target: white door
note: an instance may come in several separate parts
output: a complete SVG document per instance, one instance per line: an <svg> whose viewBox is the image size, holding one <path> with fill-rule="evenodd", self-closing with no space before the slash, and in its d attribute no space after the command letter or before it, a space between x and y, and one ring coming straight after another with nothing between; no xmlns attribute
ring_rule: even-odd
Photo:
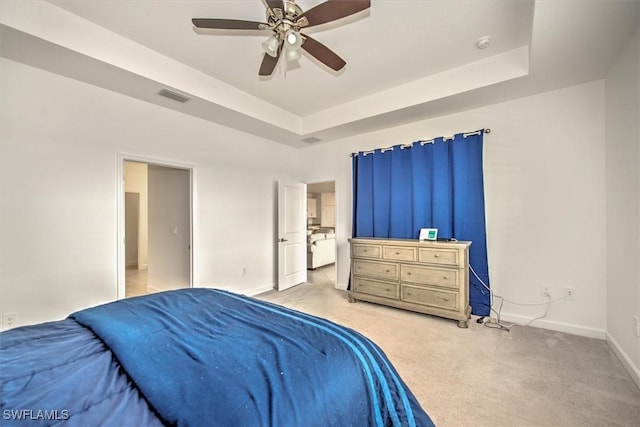
<svg viewBox="0 0 640 427"><path fill-rule="evenodd" d="M281 291L307 281L306 260L306 183L294 183L278 182L278 279L277 290Z"/></svg>

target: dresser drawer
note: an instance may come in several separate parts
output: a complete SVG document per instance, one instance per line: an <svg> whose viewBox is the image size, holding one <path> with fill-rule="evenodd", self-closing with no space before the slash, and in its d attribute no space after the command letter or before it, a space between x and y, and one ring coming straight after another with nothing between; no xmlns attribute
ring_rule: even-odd
<svg viewBox="0 0 640 427"><path fill-rule="evenodd" d="M407 261L416 261L417 257L416 248L414 247L390 246L383 246L383 258L385 259Z"/></svg>
<svg viewBox="0 0 640 427"><path fill-rule="evenodd" d="M354 278L352 285L352 290L355 292L359 292L379 296L395 299L398 299L398 285L394 283L388 283L371 280L360 278Z"/></svg>
<svg viewBox="0 0 640 427"><path fill-rule="evenodd" d="M420 304L451 310L458 310L458 294L454 292L442 291L426 288L403 285L401 287L401 299L405 301Z"/></svg>
<svg viewBox="0 0 640 427"><path fill-rule="evenodd" d="M415 265L407 265L403 264L401 267L401 281L433 285L455 289L459 289L459 271L454 269L449 269L433 267L427 267Z"/></svg>
<svg viewBox="0 0 640 427"><path fill-rule="evenodd" d="M380 258L382 253L382 249L381 245L356 244L351 245L352 251L352 256L357 257Z"/></svg>
<svg viewBox="0 0 640 427"><path fill-rule="evenodd" d="M398 264L357 259L353 260L353 274L361 276L369 276L386 280L399 280L399 266Z"/></svg>
<svg viewBox="0 0 640 427"><path fill-rule="evenodd" d="M432 264L436 264L457 266L461 261L459 258L459 251L454 249L426 248L418 248L418 261Z"/></svg>

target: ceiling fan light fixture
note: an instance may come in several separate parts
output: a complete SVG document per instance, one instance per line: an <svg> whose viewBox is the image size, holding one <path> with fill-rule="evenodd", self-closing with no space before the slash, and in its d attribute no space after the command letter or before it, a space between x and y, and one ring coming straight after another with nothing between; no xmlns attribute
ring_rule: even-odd
<svg viewBox="0 0 640 427"><path fill-rule="evenodd" d="M262 47L265 52L269 55L273 57L277 57L278 51L279 42L276 36L272 34L267 40L262 43Z"/></svg>
<svg viewBox="0 0 640 427"><path fill-rule="evenodd" d="M285 34L284 38L285 42L285 47L290 51L297 51L302 44L302 37L300 33L290 28Z"/></svg>
<svg viewBox="0 0 640 427"><path fill-rule="evenodd" d="M301 56L299 50L287 50L286 53L286 60L289 62L297 61Z"/></svg>

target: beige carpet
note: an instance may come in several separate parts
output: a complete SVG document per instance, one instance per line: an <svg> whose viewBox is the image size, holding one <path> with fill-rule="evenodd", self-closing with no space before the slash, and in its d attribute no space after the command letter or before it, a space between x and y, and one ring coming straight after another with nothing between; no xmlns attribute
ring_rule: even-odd
<svg viewBox="0 0 640 427"><path fill-rule="evenodd" d="M363 302L352 304L347 301L346 292L335 289L331 283L332 271L320 269L310 274L311 283L303 284L282 292L271 291L258 296L262 299L322 317L357 330L376 342L385 352L424 408L438 426L640 426L640 391L605 341L528 327L515 327L509 332L491 329L472 321L468 329L461 329L452 321Z"/></svg>

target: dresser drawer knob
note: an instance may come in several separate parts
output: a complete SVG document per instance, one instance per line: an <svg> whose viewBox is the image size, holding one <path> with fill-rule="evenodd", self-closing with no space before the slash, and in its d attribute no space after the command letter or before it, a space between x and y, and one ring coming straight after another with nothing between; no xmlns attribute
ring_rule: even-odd
<svg viewBox="0 0 640 427"><path fill-rule="evenodd" d="M439 254L435 253L437 254L434 254L435 259L436 258L439 258Z"/></svg>
<svg viewBox="0 0 640 427"><path fill-rule="evenodd" d="M410 272L405 273L409 276L413 273Z"/></svg>
<svg viewBox="0 0 640 427"><path fill-rule="evenodd" d="M413 295L412 292L408 291L407 294L408 296L412 296Z"/></svg>
<svg viewBox="0 0 640 427"><path fill-rule="evenodd" d="M391 271L388 269L386 269L385 272L388 273Z"/></svg>
<svg viewBox="0 0 640 427"><path fill-rule="evenodd" d="M446 276L443 276L444 281L445 280L448 280L448 276L444 275Z"/></svg>
<svg viewBox="0 0 640 427"><path fill-rule="evenodd" d="M449 301L449 297L444 297L444 301L447 302Z"/></svg>
<svg viewBox="0 0 640 427"><path fill-rule="evenodd" d="M363 252L365 253L369 250L366 249L364 249Z"/></svg>
<svg viewBox="0 0 640 427"><path fill-rule="evenodd" d="M391 290L392 289L388 288L387 287L386 292L391 292Z"/></svg>
<svg viewBox="0 0 640 427"><path fill-rule="evenodd" d="M400 255L400 252L395 252L395 255Z"/></svg>

